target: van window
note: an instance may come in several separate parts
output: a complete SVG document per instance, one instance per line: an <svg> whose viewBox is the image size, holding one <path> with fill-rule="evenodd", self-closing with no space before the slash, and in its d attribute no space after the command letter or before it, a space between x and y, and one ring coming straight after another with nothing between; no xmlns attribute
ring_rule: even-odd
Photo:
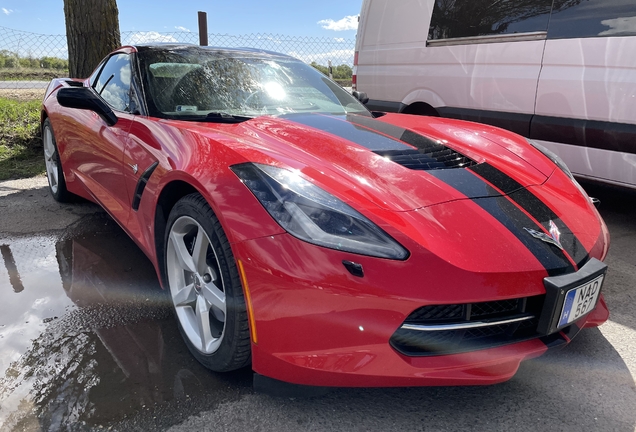
<svg viewBox="0 0 636 432"><path fill-rule="evenodd" d="M553 0L502 0L498 1L488 0L436 0L433 11L429 32L428 40L434 40L467 37L505 35L520 33L547 31L549 16ZM556 4L564 0L555 0Z"/></svg>
<svg viewBox="0 0 636 432"><path fill-rule="evenodd" d="M614 36L631 36L636 35L636 3L632 0L572 0L555 2L547 37L551 39Z"/></svg>

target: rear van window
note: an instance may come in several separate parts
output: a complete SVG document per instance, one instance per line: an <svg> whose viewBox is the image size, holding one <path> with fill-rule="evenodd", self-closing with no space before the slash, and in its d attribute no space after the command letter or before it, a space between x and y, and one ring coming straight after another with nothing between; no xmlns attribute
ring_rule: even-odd
<svg viewBox="0 0 636 432"><path fill-rule="evenodd" d="M636 2L632 0L571 0L569 1L556 1L548 30L548 39L576 38L615 36L636 36Z"/></svg>

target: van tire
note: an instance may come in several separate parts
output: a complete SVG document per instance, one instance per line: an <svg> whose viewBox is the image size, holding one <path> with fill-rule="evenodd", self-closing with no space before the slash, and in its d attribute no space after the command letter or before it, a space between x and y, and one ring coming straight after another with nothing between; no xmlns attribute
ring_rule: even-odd
<svg viewBox="0 0 636 432"><path fill-rule="evenodd" d="M440 116L437 110L431 106L425 103L421 102L417 102L410 105L403 109L402 113L407 114L438 117Z"/></svg>

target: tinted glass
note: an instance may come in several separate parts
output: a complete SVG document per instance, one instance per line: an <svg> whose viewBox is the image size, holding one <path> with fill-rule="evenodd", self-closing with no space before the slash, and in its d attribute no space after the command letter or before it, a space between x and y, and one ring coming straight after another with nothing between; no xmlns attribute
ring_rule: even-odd
<svg viewBox="0 0 636 432"><path fill-rule="evenodd" d="M117 54L110 57L98 77L93 87L98 94L110 105L115 109L122 111L130 111L130 97L131 77L132 73L129 55L125 54Z"/></svg>
<svg viewBox="0 0 636 432"><path fill-rule="evenodd" d="M629 36L636 35L636 2L632 0L572 0L568 1L562 1L560 6L556 2L549 26L548 37L552 39L565 38L597 37L610 36Z"/></svg>
<svg viewBox="0 0 636 432"><path fill-rule="evenodd" d="M192 120L204 119L215 112L236 116L253 117L264 115L275 115L299 112L358 113L368 114L367 110L350 94L309 65L289 57L238 51L223 51L192 47L174 49L158 48L141 49L138 56L144 80L145 91L151 115L159 117Z"/></svg>
<svg viewBox="0 0 636 432"><path fill-rule="evenodd" d="M547 30L552 0L436 0L433 11L428 40L466 37L500 35L542 31ZM559 0L555 0L558 4Z"/></svg>

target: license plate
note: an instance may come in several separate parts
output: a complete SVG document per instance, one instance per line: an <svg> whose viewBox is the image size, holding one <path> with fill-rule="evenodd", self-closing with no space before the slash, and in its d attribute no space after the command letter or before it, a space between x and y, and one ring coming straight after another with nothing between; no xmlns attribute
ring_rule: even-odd
<svg viewBox="0 0 636 432"><path fill-rule="evenodd" d="M558 325L558 329L577 320L593 310L597 303L603 280L605 275L600 276L582 285L569 290L566 295Z"/></svg>

